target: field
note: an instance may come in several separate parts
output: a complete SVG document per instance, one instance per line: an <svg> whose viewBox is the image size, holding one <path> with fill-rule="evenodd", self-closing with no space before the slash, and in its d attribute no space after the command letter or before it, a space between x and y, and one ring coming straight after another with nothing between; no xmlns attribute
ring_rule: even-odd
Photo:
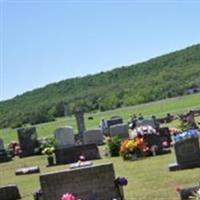
<svg viewBox="0 0 200 200"><path fill-rule="evenodd" d="M168 172L168 165L176 160L173 152L170 154L148 158L142 160L131 162L133 161L123 161L121 157L109 158L104 156L104 146L100 146L100 151L103 159L94 161L94 163L113 163L114 165L116 176L125 176L128 180L128 186L124 187L126 200L178 200L179 198L176 192L176 186L193 186L200 182L200 168L173 172ZM86 123L87 128L97 127L99 123L100 118L103 117L107 119L115 115L120 115L126 122L134 112L135 114L142 113L145 117L149 117L153 115L162 116L169 112L173 114L176 114L188 111L188 110L200 107L200 94L193 95L161 101L127 108L122 108L117 110L100 113L90 113L85 115ZM50 171L55 171L68 168L68 165L63 165L47 168L46 166L47 162L46 157L42 155L43 156L36 156L22 159L16 158L11 162L0 164L0 186L16 183L17 184L24 200L29 200L33 199L32 194L35 190L39 189L39 174L19 176L15 176L15 169L20 167L38 165L40 168L42 173ZM69 125L73 126L76 133L76 125L73 117L59 118L54 122L38 125L37 129L39 137L48 136L52 136L55 129L60 126ZM5 141L7 143L12 140L16 140L16 132L10 129L5 129L0 131L0 135ZM171 124L167 124L170 126L177 126L179 122L176 121ZM93 116L95 120L88 120L88 116ZM197 121L200 121L200 118L196 118Z"/></svg>

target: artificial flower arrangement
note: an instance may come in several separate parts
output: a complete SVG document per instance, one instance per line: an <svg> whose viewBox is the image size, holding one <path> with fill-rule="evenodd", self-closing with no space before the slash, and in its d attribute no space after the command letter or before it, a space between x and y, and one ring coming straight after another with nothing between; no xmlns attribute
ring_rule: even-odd
<svg viewBox="0 0 200 200"><path fill-rule="evenodd" d="M121 146L120 147L120 155L126 160L135 160L139 158L144 156L144 152L146 147L145 146L144 141L143 143L143 138L137 138L133 139L128 139L122 142Z"/></svg>
<svg viewBox="0 0 200 200"><path fill-rule="evenodd" d="M189 130L180 134L178 134L174 137L174 141L175 143L179 142L192 138L198 138L198 134L197 130Z"/></svg>
<svg viewBox="0 0 200 200"><path fill-rule="evenodd" d="M42 152L42 154L44 154L48 156L49 157L53 155L55 150L55 148L53 147L46 147Z"/></svg>
<svg viewBox="0 0 200 200"><path fill-rule="evenodd" d="M67 193L65 194L63 194L62 198L61 196L61 200L76 200L76 197L72 195L74 194Z"/></svg>

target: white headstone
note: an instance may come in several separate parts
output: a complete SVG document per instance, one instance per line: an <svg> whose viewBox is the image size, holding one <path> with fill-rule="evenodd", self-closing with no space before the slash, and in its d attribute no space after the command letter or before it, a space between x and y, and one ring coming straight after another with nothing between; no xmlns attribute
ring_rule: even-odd
<svg viewBox="0 0 200 200"><path fill-rule="evenodd" d="M75 141L72 127L62 127L57 129L56 129L54 134L55 138L55 143L57 149L61 148L70 147L75 145Z"/></svg>
<svg viewBox="0 0 200 200"><path fill-rule="evenodd" d="M0 137L0 150L4 150L4 144L2 139Z"/></svg>
<svg viewBox="0 0 200 200"><path fill-rule="evenodd" d="M83 138L84 144L96 144L98 145L103 144L103 134L102 134L100 129L99 128L97 129L92 129L88 130L83 133Z"/></svg>
<svg viewBox="0 0 200 200"><path fill-rule="evenodd" d="M110 135L111 137L118 136L123 139L125 139L129 137L128 130L128 125L126 124L116 124L118 125L114 125L110 127Z"/></svg>

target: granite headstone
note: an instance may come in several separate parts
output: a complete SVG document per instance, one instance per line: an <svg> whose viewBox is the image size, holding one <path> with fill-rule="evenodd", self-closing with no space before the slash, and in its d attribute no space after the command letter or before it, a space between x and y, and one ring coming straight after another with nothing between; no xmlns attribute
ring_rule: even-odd
<svg viewBox="0 0 200 200"><path fill-rule="evenodd" d="M110 131L110 135L111 137L118 136L123 139L125 139L129 138L128 129L128 125L126 124L116 124L118 125L114 125L110 126L109 130L110 129L109 133Z"/></svg>
<svg viewBox="0 0 200 200"><path fill-rule="evenodd" d="M120 197L119 191L115 184L115 174L113 164L103 164L99 165L91 166L81 168L61 171L40 175L40 183L43 194L45 200L52 200L61 199L62 195L66 193L72 193L78 199L88 200L93 199L98 200L102 200L121 199Z"/></svg>
<svg viewBox="0 0 200 200"><path fill-rule="evenodd" d="M103 135L100 129L99 128L97 129L92 129L88 130L83 133L83 138L84 144L95 144L99 145L103 144Z"/></svg>
<svg viewBox="0 0 200 200"><path fill-rule="evenodd" d="M34 127L30 127L28 128L21 128L17 130L19 143L22 151L21 156L22 157L31 156L36 154L38 149L39 143L38 145L37 136L36 128Z"/></svg>
<svg viewBox="0 0 200 200"><path fill-rule="evenodd" d="M169 170L172 171L178 170L181 169L189 169L191 168L200 167L200 154L199 143L198 138L189 138L182 141L174 143L174 148L176 159L176 163L170 164L169 166Z"/></svg>
<svg viewBox="0 0 200 200"><path fill-rule="evenodd" d="M68 126L64 127L63 127L56 129L54 134L55 140L55 147L58 149L68 147L74 146L75 145L75 141L72 127L66 127Z"/></svg>

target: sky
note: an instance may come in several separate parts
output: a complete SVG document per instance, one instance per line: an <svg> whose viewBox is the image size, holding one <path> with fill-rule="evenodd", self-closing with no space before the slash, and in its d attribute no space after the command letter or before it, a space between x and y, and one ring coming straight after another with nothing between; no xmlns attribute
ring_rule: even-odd
<svg viewBox="0 0 200 200"><path fill-rule="evenodd" d="M200 1L168 0L108 0L37 0L0 0L0 101L8 99L39 87L42 87L50 83L57 82L69 78L83 76L109 70L118 67L138 63L160 55L184 48L195 44L200 43Z"/></svg>

